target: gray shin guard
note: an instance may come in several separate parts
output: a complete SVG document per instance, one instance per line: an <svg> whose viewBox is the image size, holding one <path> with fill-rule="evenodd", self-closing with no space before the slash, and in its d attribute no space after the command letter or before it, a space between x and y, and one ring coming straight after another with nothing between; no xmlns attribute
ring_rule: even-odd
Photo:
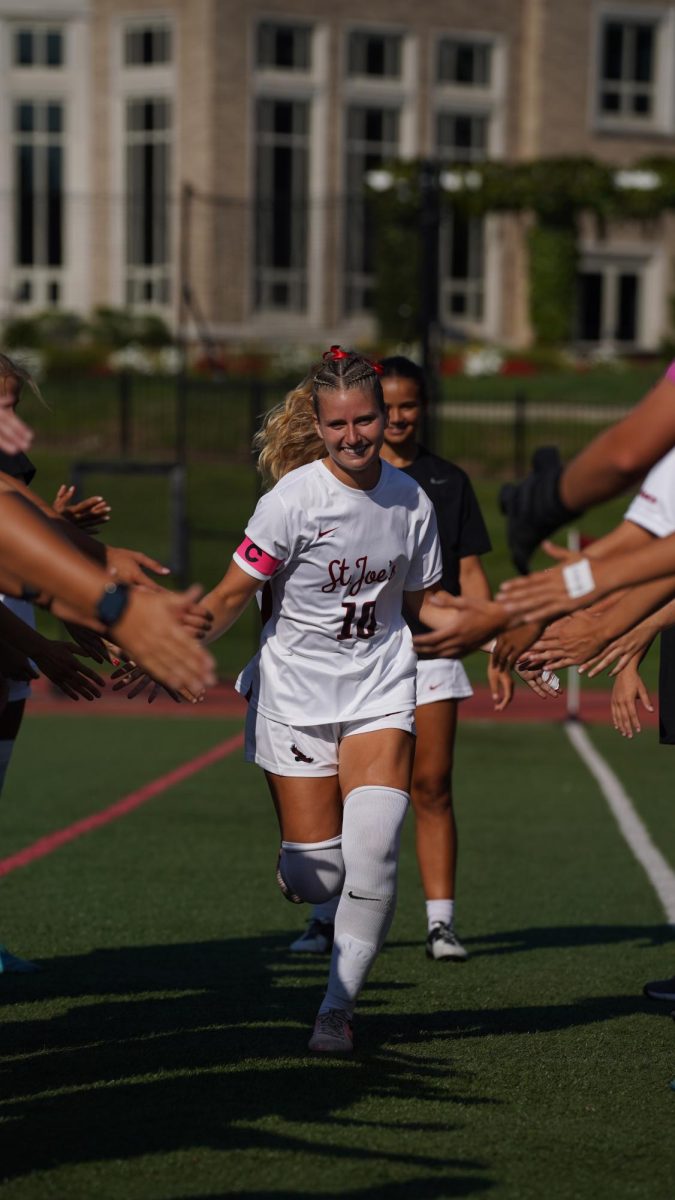
<svg viewBox="0 0 675 1200"><path fill-rule="evenodd" d="M360 990L389 930L395 912L397 871L401 831L409 800L408 794L395 788L373 786L354 789L345 800L343 822L342 848L345 865L345 881L335 920L335 940L328 989L322 1008L342 1008L351 1012Z"/></svg>
<svg viewBox="0 0 675 1200"><path fill-rule="evenodd" d="M279 870L284 881L291 891L303 900L315 904L320 904L340 894L344 882L345 870L341 846L341 835L334 838L314 843L301 843L282 841Z"/></svg>

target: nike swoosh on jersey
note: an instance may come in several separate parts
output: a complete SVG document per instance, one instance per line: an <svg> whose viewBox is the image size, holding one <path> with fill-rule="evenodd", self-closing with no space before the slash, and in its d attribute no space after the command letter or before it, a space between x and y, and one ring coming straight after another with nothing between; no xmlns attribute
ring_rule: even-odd
<svg viewBox="0 0 675 1200"><path fill-rule="evenodd" d="M358 900L364 900L375 901L378 899L375 897L367 897L358 895L349 890L348 894L350 898Z"/></svg>
<svg viewBox="0 0 675 1200"><path fill-rule="evenodd" d="M319 535L318 533L319 538L326 536L331 533L335 531L338 527L332 527L325 530L319 530Z"/></svg>

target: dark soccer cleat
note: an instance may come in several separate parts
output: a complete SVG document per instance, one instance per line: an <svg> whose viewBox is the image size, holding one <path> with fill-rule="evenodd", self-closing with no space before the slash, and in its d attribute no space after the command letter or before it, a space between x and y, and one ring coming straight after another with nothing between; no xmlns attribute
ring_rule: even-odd
<svg viewBox="0 0 675 1200"><path fill-rule="evenodd" d="M428 935L425 948L427 957L439 961L443 960L456 962L465 961L468 957L468 953L455 934L452 924L440 922L433 925Z"/></svg>
<svg viewBox="0 0 675 1200"><path fill-rule="evenodd" d="M42 969L39 965L28 960L16 956L7 950L4 946L0 946L0 973L4 974L7 973L25 974L37 972Z"/></svg>
<svg viewBox="0 0 675 1200"><path fill-rule="evenodd" d="M324 954L331 953L334 939L334 926L332 922L325 922L313 917L304 932L290 946L291 951L313 954Z"/></svg>
<svg viewBox="0 0 675 1200"><path fill-rule="evenodd" d="M648 982L643 989L644 995L653 1000L662 1001L675 1001L675 976L668 979Z"/></svg>
<svg viewBox="0 0 675 1200"><path fill-rule="evenodd" d="M353 1054L353 1030L350 1015L343 1009L329 1009L317 1016L313 1032L307 1047L313 1052L337 1055Z"/></svg>

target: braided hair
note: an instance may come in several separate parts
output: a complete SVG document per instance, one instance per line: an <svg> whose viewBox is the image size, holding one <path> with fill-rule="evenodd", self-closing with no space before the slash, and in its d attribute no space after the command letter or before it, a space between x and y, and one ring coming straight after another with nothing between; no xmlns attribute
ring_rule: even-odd
<svg viewBox="0 0 675 1200"><path fill-rule="evenodd" d="M384 412L384 400L380 380L381 366L356 353L335 345L323 354L322 361L313 368L305 380L287 394L283 402L267 412L260 429L254 436L253 446L258 452L258 468L267 486L271 487L290 471L326 456L325 444L316 431L315 420L319 413L318 402L320 392L324 390L340 390L358 387L372 391L379 408Z"/></svg>

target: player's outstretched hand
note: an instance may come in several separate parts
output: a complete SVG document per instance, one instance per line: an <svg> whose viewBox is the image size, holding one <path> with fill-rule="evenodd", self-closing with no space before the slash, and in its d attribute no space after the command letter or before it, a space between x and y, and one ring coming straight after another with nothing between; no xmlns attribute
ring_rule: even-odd
<svg viewBox="0 0 675 1200"><path fill-rule="evenodd" d="M74 643L45 639L39 650L34 653L34 660L40 672L71 699L77 701L80 696L90 701L100 697L101 689L105 687L105 680L90 667L80 662L77 655L86 653L82 648L78 649Z"/></svg>
<svg viewBox="0 0 675 1200"><path fill-rule="evenodd" d="M478 648L488 641L503 627L504 613L500 606L491 601L449 595L440 592L430 596L421 618L428 625L433 625L432 632L416 635L413 639L414 648L421 657L460 657Z"/></svg>
<svg viewBox="0 0 675 1200"><path fill-rule="evenodd" d="M561 695L560 679L553 671L536 667L532 668L520 663L516 668L517 673L524 682L542 699L556 698Z"/></svg>
<svg viewBox="0 0 675 1200"><path fill-rule="evenodd" d="M632 739L634 733L641 733L641 725L637 706L640 702L648 712L654 711L648 692L635 665L631 663L621 670L614 682L611 698L611 711L614 728L625 738Z"/></svg>
<svg viewBox="0 0 675 1200"><path fill-rule="evenodd" d="M609 673L611 677L618 676L635 656L642 656L655 637L656 630L646 621L640 623L609 643L605 641L604 646L600 651L584 660L579 668L580 673L586 673L590 679L601 673L614 664Z"/></svg>
<svg viewBox="0 0 675 1200"><path fill-rule="evenodd" d="M81 649L87 657L100 664L107 663L118 666L120 662L120 658L124 656L120 648L114 645L95 631L71 621L62 621L64 626L73 640Z"/></svg>
<svg viewBox="0 0 675 1200"><path fill-rule="evenodd" d="M492 660L501 670L511 670L524 657L525 653L540 637L545 627L544 623L538 622L530 622L502 632L497 638L495 646L492 652Z"/></svg>
<svg viewBox="0 0 675 1200"><path fill-rule="evenodd" d="M141 668L132 663L120 667L112 673L110 678L115 681L113 685L113 691L126 691L128 700L134 699L149 689L146 701L151 705L163 691L177 704L184 702L191 703L198 703L203 699L204 693L199 696L194 695L186 688L175 690L155 680Z"/></svg>
<svg viewBox="0 0 675 1200"><path fill-rule="evenodd" d="M117 582L122 582L132 585L141 585L147 589L159 592L162 588L146 573L149 572L165 576L170 574L170 569L142 552L130 549L118 547L108 547L106 559L108 569Z"/></svg>
<svg viewBox="0 0 675 1200"><path fill-rule="evenodd" d="M202 593L200 587L194 586L182 593L173 593L162 590L150 592L140 588L131 589L127 608L114 628L114 635L131 659L156 680L176 691L185 688L198 697L205 688L216 682L214 659L183 625L184 612L200 600Z"/></svg>
<svg viewBox="0 0 675 1200"><path fill-rule="evenodd" d="M592 573L587 558L578 562L554 568L525 577L508 580L501 584L497 599L509 617L525 621L547 621L587 606L598 598Z"/></svg>
<svg viewBox="0 0 675 1200"><path fill-rule="evenodd" d="M186 609L183 615L183 623L187 629L191 631L198 639L204 639L210 632L213 626L214 616L202 603L197 603Z"/></svg>
<svg viewBox="0 0 675 1200"><path fill-rule="evenodd" d="M0 449L7 454L12 455L27 451L31 446L34 435L32 429L16 416L12 409L0 409Z"/></svg>
<svg viewBox="0 0 675 1200"><path fill-rule="evenodd" d="M557 670L586 663L595 657L607 646L609 638L605 631L605 625L600 612L588 610L582 610L571 616L563 618L551 623L527 653L528 662L543 664L552 669Z"/></svg>
<svg viewBox="0 0 675 1200"><path fill-rule="evenodd" d="M514 683L510 671L502 669L496 665L491 656L488 662L488 682L495 712L503 712L512 701L514 692Z"/></svg>
<svg viewBox="0 0 675 1200"><path fill-rule="evenodd" d="M94 535L110 518L111 507L102 496L93 496L72 504L75 489L74 485L61 484L52 505L55 511L89 533Z"/></svg>

